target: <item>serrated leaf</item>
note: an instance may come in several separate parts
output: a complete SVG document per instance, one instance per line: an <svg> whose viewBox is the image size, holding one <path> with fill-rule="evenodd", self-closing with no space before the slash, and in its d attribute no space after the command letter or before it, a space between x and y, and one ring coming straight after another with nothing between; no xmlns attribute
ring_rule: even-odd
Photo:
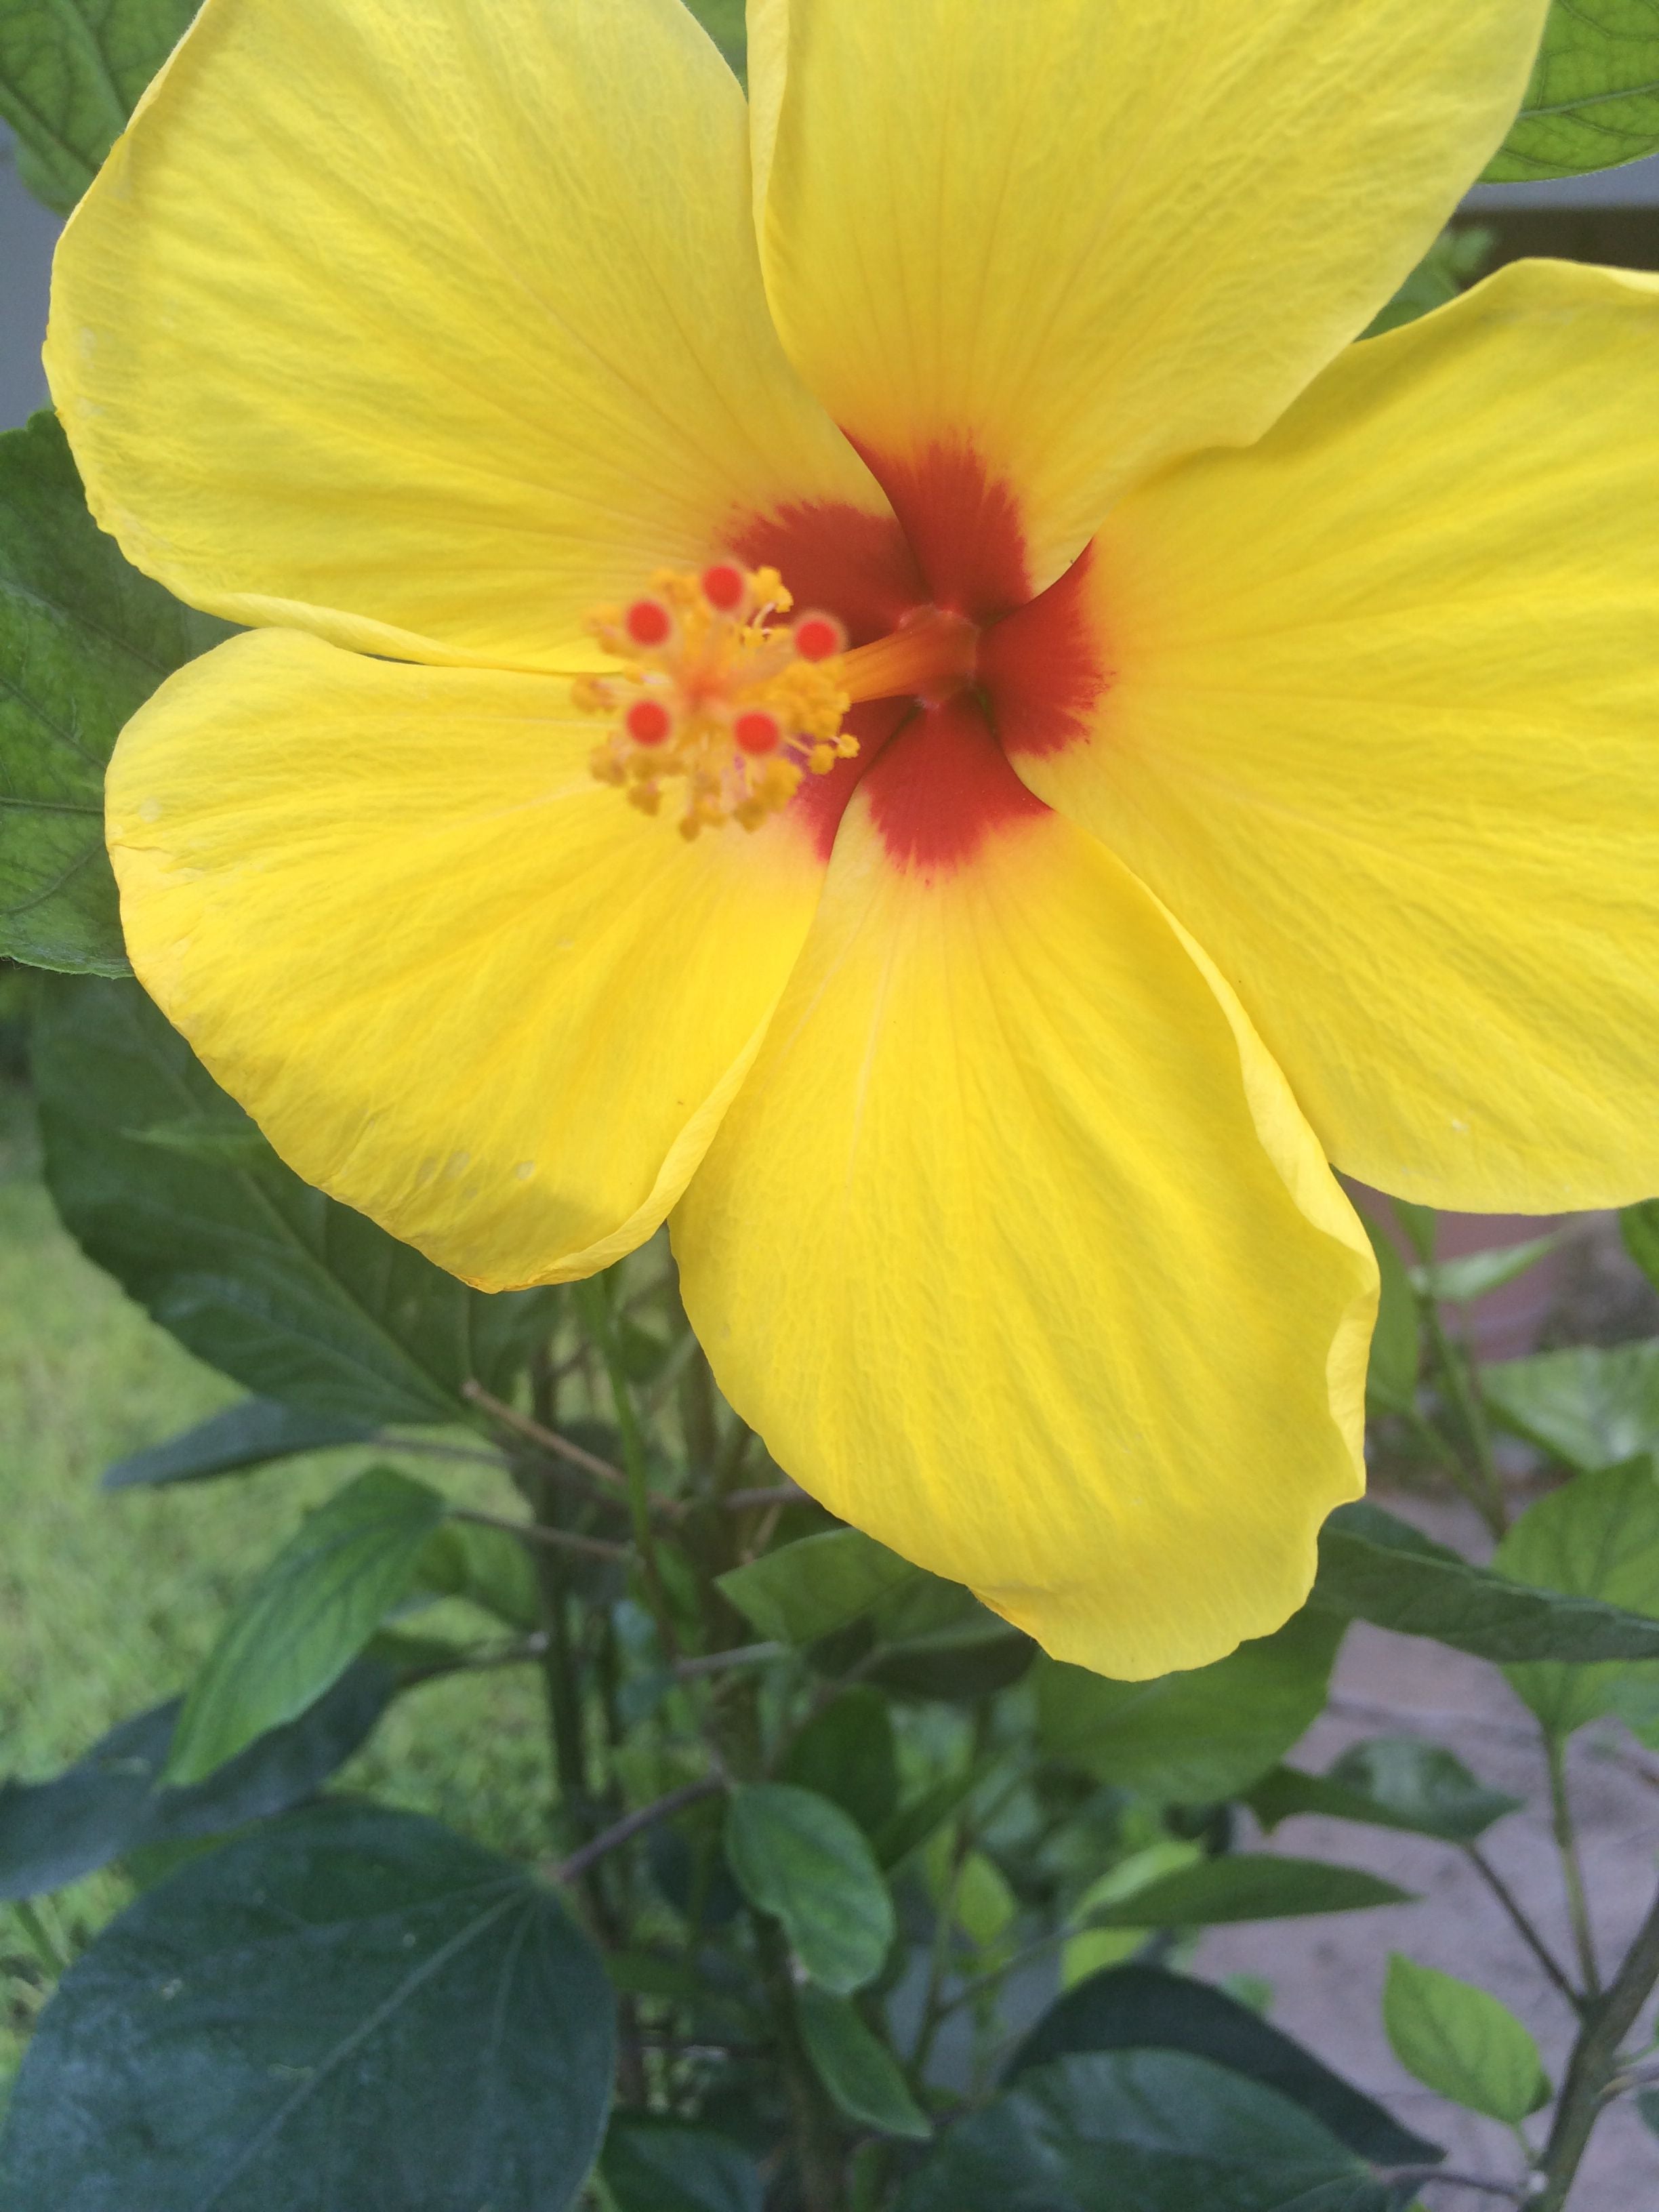
<svg viewBox="0 0 1659 2212"><path fill-rule="evenodd" d="M619 2112L611 2118L599 2166L618 2212L763 2212L763 2186L759 2167L742 2148L713 2131L635 2112Z"/></svg>
<svg viewBox="0 0 1659 2212"><path fill-rule="evenodd" d="M1582 1666L1597 1662L1659 1659L1659 1626L1631 1609L1558 1590L1530 1588L1504 1574L1479 1567L1381 1508L1364 1503L1337 1508L1320 1532L1320 1569L1312 1603L1402 1633L1425 1637L1498 1663L1548 1659Z"/></svg>
<svg viewBox="0 0 1659 2212"><path fill-rule="evenodd" d="M1480 1373L1480 1387L1488 1406L1504 1425L1580 1471L1592 1471L1616 1465L1659 1444L1659 1340L1606 1347L1586 1345L1487 1365Z"/></svg>
<svg viewBox="0 0 1659 2212"><path fill-rule="evenodd" d="M901 2194L898 2212L1006 2212L1027 2205L1051 2212L1393 2212L1398 2191L1371 2179L1368 2168L1313 2117L1273 2091L1194 2056L1164 2050L1075 2054L1024 2075L1012 2088L953 2129Z"/></svg>
<svg viewBox="0 0 1659 2212"><path fill-rule="evenodd" d="M793 1644L807 1644L849 1625L868 1612L885 1593L918 1576L921 1571L862 1533L849 1527L799 1540L717 1577L717 1588L764 1637Z"/></svg>
<svg viewBox="0 0 1659 2212"><path fill-rule="evenodd" d="M1502 183L1567 176L1620 166L1659 150L1659 8L1655 0L1556 0L1547 21L1542 46L1516 121L1485 173L1487 181Z"/></svg>
<svg viewBox="0 0 1659 2212"><path fill-rule="evenodd" d="M191 611L131 567L89 515L74 462L55 416L42 411L24 428L0 434L0 953L40 966L114 975L127 973L113 879L103 843L103 772L118 729L168 674L230 633L225 624ZM17 9L0 0L0 70L18 29Z"/></svg>
<svg viewBox="0 0 1659 2212"><path fill-rule="evenodd" d="M750 1904L780 1921L807 1976L836 1995L849 1995L879 1973L896 1932L892 1900L867 1840L847 1814L826 1799L793 1785L757 1783L732 1791L726 1819L726 1859Z"/></svg>
<svg viewBox="0 0 1659 2212"><path fill-rule="evenodd" d="M1659 1486L1651 1461L1644 1456L1622 1467L1583 1475L1534 1503L1508 1531L1495 1553L1495 1566L1521 1583L1544 1583L1585 1600L1623 1607L1629 1617L1654 1616L1650 1626L1659 1632ZM1617 1665L1587 1667L1539 1664L1508 1668L1510 1683L1549 1733L1562 1738L1614 1708L1616 1692L1629 1671ZM1635 1679L1650 1683L1655 1669L1643 1667Z"/></svg>
<svg viewBox="0 0 1659 2212"><path fill-rule="evenodd" d="M597 1952L551 1892L520 1867L420 1817L373 1807L330 1806L268 1824L183 1868L138 1899L73 1966L45 2011L21 2068L0 2144L0 2202L87 2212L134 2212L137 2207L373 2212L564 2212L584 2181L605 2124L613 2063L613 2002Z"/></svg>
<svg viewBox="0 0 1659 2212"><path fill-rule="evenodd" d="M1520 1278L1558 1247L1561 1240L1559 1231L1515 1244L1424 1263L1411 1271L1412 1285L1419 1293L1444 1302L1465 1304L1480 1298Z"/></svg>
<svg viewBox="0 0 1659 2212"><path fill-rule="evenodd" d="M1264 1826L1270 1829L1295 1814L1314 1814L1427 1835L1455 1844L1473 1843L1501 1817L1522 1807L1523 1801L1484 1787L1452 1752L1408 1736L1376 1738L1346 1750L1322 1776L1279 1766L1254 1787L1246 1800Z"/></svg>
<svg viewBox="0 0 1659 2212"><path fill-rule="evenodd" d="M369 1656L355 1662L325 1695L297 1718L259 1737L204 1783L186 1789L161 1787L161 1779L183 1700L176 1698L118 1724L70 1768L43 1783L0 1783L0 1899L25 1898L58 1888L132 1852L228 1832L285 1810L307 1798L362 1746L399 1686L399 1669L381 1656Z"/></svg>
<svg viewBox="0 0 1659 2212"><path fill-rule="evenodd" d="M35 195L60 213L67 213L84 191L144 89L196 13L198 0L0 0L0 113L21 142L20 173Z"/></svg>
<svg viewBox="0 0 1659 2212"><path fill-rule="evenodd" d="M377 1431L369 1425L311 1413L269 1400L251 1398L161 1443L126 1456L105 1469L100 1486L107 1491L210 1480L255 1468L287 1457L374 1440Z"/></svg>
<svg viewBox="0 0 1659 2212"><path fill-rule="evenodd" d="M1062 1996L1020 2044L1005 2070L1008 2082L1073 2053L1139 2049L1185 2052L1254 2081L1303 2107L1361 2157L1382 2165L1426 2164L1444 2155L1438 2145L1402 2127L1384 2108L1326 2067L1312 2052L1212 1984L1147 1965L1133 1964L1098 1972Z"/></svg>
<svg viewBox="0 0 1659 2212"><path fill-rule="evenodd" d="M1304 1610L1272 1637L1252 1640L1211 1666L1138 1682L1118 1682L1060 1662L1044 1661L1036 1671L1040 1738L1047 1753L1081 1766L1101 1781L1166 1802L1209 1803L1237 1794L1278 1761L1322 1711L1342 1627L1334 1617Z"/></svg>
<svg viewBox="0 0 1659 2212"><path fill-rule="evenodd" d="M447 1510L443 1497L426 1486L386 1468L368 1468L309 1517L262 1572L228 1620L185 1700L169 1756L166 1779L177 1785L202 1780L261 1734L302 1712L343 1673L392 1608L413 1587L422 1553Z"/></svg>
<svg viewBox="0 0 1659 2212"><path fill-rule="evenodd" d="M1547 2101L1552 2090L1531 2033L1497 1997L1478 1987L1394 1952L1390 1956L1383 1997L1383 2019L1389 2042L1401 2063L1416 2079L1452 2102L1514 2126Z"/></svg>
<svg viewBox="0 0 1659 2212"><path fill-rule="evenodd" d="M1098 1927L1195 1927L1357 1911L1414 1901L1412 1893L1364 1871L1328 1863L1260 1852L1223 1855L1167 1875L1137 1889L1132 1896L1091 1912L1089 1924Z"/></svg>
<svg viewBox="0 0 1659 2212"><path fill-rule="evenodd" d="M56 977L46 980L33 1031L33 1069L50 1189L64 1221L85 1250L191 1351L258 1393L310 1411L353 1420L426 1424L473 1418L460 1390L470 1377L501 1395L554 1325L558 1293L538 1291L489 1297L464 1286L354 1211L329 1200L280 1165L251 1173L237 1164L180 1157L134 1140L131 1133L185 1116L235 1131L252 1127L134 982Z"/></svg>
<svg viewBox="0 0 1659 2212"><path fill-rule="evenodd" d="M927 2139L931 2126L913 2097L893 2054L874 2034L848 2000L809 1984L794 1991L796 2016L804 2045L820 2079L837 2108L852 2120L890 2136L913 2140Z"/></svg>

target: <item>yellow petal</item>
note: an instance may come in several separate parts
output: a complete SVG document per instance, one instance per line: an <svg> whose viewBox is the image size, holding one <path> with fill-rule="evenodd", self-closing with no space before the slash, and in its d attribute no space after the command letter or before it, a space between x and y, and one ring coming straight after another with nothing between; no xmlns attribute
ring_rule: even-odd
<svg viewBox="0 0 1659 2212"><path fill-rule="evenodd" d="M56 264L47 371L99 519L137 563L190 600L240 621L309 628L338 642L414 659L554 668L593 603L631 596L659 565L693 570L736 537L743 518L790 502L839 500L884 513L869 476L787 365L763 296L750 210L746 110L732 76L678 0L619 0L560 8L526 0L211 0L70 222Z"/></svg>
<svg viewBox="0 0 1659 2212"><path fill-rule="evenodd" d="M678 1199L747 1066L809 923L823 866L799 824L781 819L750 836L733 829L686 844L668 813L647 819L587 772L598 726L573 714L556 678L376 662L293 632L262 631L234 640L173 678L123 732L109 774L109 832L131 963L158 1004L298 1172L481 1287L495 1289L588 1273L644 1240Z"/></svg>
<svg viewBox="0 0 1659 2212"><path fill-rule="evenodd" d="M766 285L785 344L838 422L867 453L919 543L963 507L963 454L1018 494L1032 580L1045 584L1081 545L1121 489L1170 459L1208 446L1252 441L1390 295L1505 133L1538 46L1547 0L1468 0L1427 9L1417 0L761 0L750 67Z"/></svg>
<svg viewBox="0 0 1659 2212"><path fill-rule="evenodd" d="M1129 1678L1205 1662L1284 1620L1309 1588L1318 1522L1358 1489L1364 1365L1376 1285L1370 1249L1279 1076L1228 994L1117 860L1062 818L1027 802L983 730L949 710L910 724L866 777L842 825L817 916L758 1060L673 1222L686 1305L723 1389L783 1466L835 1510L902 1553L977 1591L1058 1656ZM935 799L967 791L981 811L967 833L939 836Z"/></svg>
<svg viewBox="0 0 1659 2212"><path fill-rule="evenodd" d="M1659 421L1653 402L1659 279L1542 263L1516 264L1429 319L1347 351L1255 451L1196 460L1122 503L1100 536L1082 586L1112 678L1089 740L1018 759L1030 786L1109 842L1207 948L1235 988L1334 1161L1376 1186L1438 1206L1548 1212L1628 1202L1659 1189Z"/></svg>

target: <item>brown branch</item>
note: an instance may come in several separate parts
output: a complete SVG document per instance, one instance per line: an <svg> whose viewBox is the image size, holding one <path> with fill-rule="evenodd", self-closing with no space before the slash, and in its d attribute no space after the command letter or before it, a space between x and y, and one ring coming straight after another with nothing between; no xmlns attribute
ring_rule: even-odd
<svg viewBox="0 0 1659 2212"><path fill-rule="evenodd" d="M544 1546L612 1560L629 1561L635 1557L631 1547L535 1522L520 1521L467 1508L451 1506L447 1517L503 1531L529 1546Z"/></svg>

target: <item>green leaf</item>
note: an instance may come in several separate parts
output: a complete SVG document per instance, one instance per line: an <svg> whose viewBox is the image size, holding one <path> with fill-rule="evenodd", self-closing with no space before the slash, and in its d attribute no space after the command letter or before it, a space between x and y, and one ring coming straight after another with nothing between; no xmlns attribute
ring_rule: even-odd
<svg viewBox="0 0 1659 2212"><path fill-rule="evenodd" d="M1516 1244L1425 1263L1411 1270L1412 1286L1420 1294L1443 1302L1464 1304L1476 1300L1516 1279L1555 1249L1561 1241L1558 1231Z"/></svg>
<svg viewBox="0 0 1659 2212"><path fill-rule="evenodd" d="M43 990L33 1035L33 1061L49 1185L63 1218L85 1250L191 1350L263 1396L348 1420L428 1424L474 1418L460 1391L471 1376L500 1396L553 1326L558 1293L539 1291L491 1297L469 1290L352 1210L327 1199L279 1165L268 1170L174 1155L137 1140L133 1133L188 1115L233 1131L252 1127L135 983L52 977Z"/></svg>
<svg viewBox="0 0 1659 2212"><path fill-rule="evenodd" d="M808 1983L794 1992L796 2014L803 2041L815 2069L837 2108L851 2119L889 2136L924 2140L932 2133L929 2123L913 2098L896 2061L848 1999Z"/></svg>
<svg viewBox="0 0 1659 2212"><path fill-rule="evenodd" d="M612 2117L599 2166L618 2212L763 2212L763 2187L760 2171L751 2158L736 2144L713 2131L634 2112L620 2112Z"/></svg>
<svg viewBox="0 0 1659 2212"><path fill-rule="evenodd" d="M1399 2061L1419 2081L1462 2106L1514 2126L1546 2103L1552 2094L1535 2042L1523 2025L1494 1995L1396 1952L1390 1955L1383 1996L1383 2020L1389 2041Z"/></svg>
<svg viewBox="0 0 1659 2212"><path fill-rule="evenodd" d="M899 1788L894 1729L888 1701L874 1688L864 1684L848 1690L815 1715L795 1737L777 1771L779 1779L813 1791L837 1804L871 1837L878 1834L895 1814Z"/></svg>
<svg viewBox="0 0 1659 2212"><path fill-rule="evenodd" d="M1414 1404L1420 1352L1418 1304L1407 1269L1392 1240L1364 1216L1360 1217L1376 1257L1381 1283L1380 1307L1371 1341L1367 1381L1368 1395L1376 1409L1385 1412L1409 1409Z"/></svg>
<svg viewBox="0 0 1659 2212"><path fill-rule="evenodd" d="M848 1814L825 1799L791 1784L762 1784L742 1786L732 1794L726 1816L726 1849L728 1863L750 1903L780 1921L806 1974L835 1994L848 1995L874 1978L884 1962L896 1930L891 1898L866 1839Z"/></svg>
<svg viewBox="0 0 1659 2212"><path fill-rule="evenodd" d="M198 0L0 0L0 113L20 140L19 173L34 194L60 213L68 213L88 185L149 81L191 21Z"/></svg>
<svg viewBox="0 0 1659 2212"><path fill-rule="evenodd" d="M1480 1372L1481 1390L1490 1408L1504 1425L1580 1472L1609 1468L1659 1445L1659 1340L1606 1347L1584 1346L1492 1364Z"/></svg>
<svg viewBox="0 0 1659 2212"><path fill-rule="evenodd" d="M1387 1511L1364 1503L1340 1507L1329 1516L1320 1535L1320 1567L1312 1603L1402 1633L1426 1637L1497 1662L1551 1659L1582 1665L1594 1662L1659 1658L1659 1629L1638 1613L1558 1590L1524 1587L1506 1574L1480 1568Z"/></svg>
<svg viewBox="0 0 1659 2212"><path fill-rule="evenodd" d="M1327 2068L1314 2054L1213 1985L1147 1965L1132 1963L1095 1974L1061 1997L1018 2046L1006 2071L1008 2082L1072 2053L1140 2048L1186 2052L1255 2081L1303 2107L1352 2150L1378 2164L1431 2163L1444 2154L1437 2144L1403 2128L1385 2109Z"/></svg>
<svg viewBox="0 0 1659 2212"><path fill-rule="evenodd" d="M886 1592L919 1575L920 1570L859 1531L849 1528L805 1538L717 1577L717 1588L764 1637L793 1644L807 1644L847 1626L867 1613Z"/></svg>
<svg viewBox="0 0 1659 2212"><path fill-rule="evenodd" d="M902 1697L974 1703L1012 1686L1028 1672L1038 1652L1033 1640L991 1611L963 1587L918 1570L881 1597L871 1614L869 1626L879 1649L865 1662L868 1681Z"/></svg>
<svg viewBox="0 0 1659 2212"><path fill-rule="evenodd" d="M1625 1466L1578 1477L1532 1504L1507 1533L1495 1554L1495 1566L1520 1583L1542 1585L1653 1618L1650 1628L1659 1633L1659 1487L1651 1461L1644 1456ZM1562 1738L1611 1710L1625 1670L1617 1666L1574 1667L1539 1663L1508 1668L1510 1684L1551 1734Z"/></svg>
<svg viewBox="0 0 1659 2212"><path fill-rule="evenodd" d="M1147 1884L1121 1902L1097 1910L1089 1915L1090 1926L1150 1928L1192 1927L1326 1914L1414 1901L1413 1894L1367 1873L1343 1866L1265 1853L1239 1853L1210 1859Z"/></svg>
<svg viewBox="0 0 1659 2212"><path fill-rule="evenodd" d="M446 1512L445 1500L429 1487L386 1468L368 1469L310 1516L253 1583L228 1621L185 1698L169 1757L166 1778L173 1784L200 1781L266 1730L295 1717L321 1695L361 1652L388 1613L411 1589L422 1551Z"/></svg>
<svg viewBox="0 0 1659 2212"><path fill-rule="evenodd" d="M0 1900L24 1898L56 1889L132 1852L226 1832L286 1810L311 1796L367 1739L398 1686L398 1670L377 1655L357 1661L325 1694L296 1719L261 1736L204 1783L186 1789L159 1786L183 1700L176 1698L118 1724L76 1763L51 1780L33 1784L0 1782Z"/></svg>
<svg viewBox="0 0 1659 2212"><path fill-rule="evenodd" d="M1642 1202L1623 1209L1620 1215L1620 1235L1627 1251L1653 1286L1659 1289L1659 1200Z"/></svg>
<svg viewBox="0 0 1659 2212"><path fill-rule="evenodd" d="M877 1859L883 1869L890 1874L933 1838L960 1809L983 1777L982 1769L970 1768L945 1778L927 1789L917 1797L899 1808L872 1838Z"/></svg>
<svg viewBox="0 0 1659 2212"><path fill-rule="evenodd" d="M1023 2075L1015 2087L954 2128L899 2197L903 2212L1392 2212L1398 2191L1370 2179L1368 2168L1315 2118L1268 2088L1182 2051L1134 2051L1074 2055Z"/></svg>
<svg viewBox="0 0 1659 2212"><path fill-rule="evenodd" d="M1321 1777L1280 1766L1256 1784L1247 1799L1259 1820L1268 1829L1297 1814L1313 1814L1427 1835L1459 1844L1472 1843L1498 1819L1522 1808L1523 1801L1485 1787L1450 1751L1413 1737L1382 1737L1352 1747Z"/></svg>
<svg viewBox="0 0 1659 2212"><path fill-rule="evenodd" d="M413 1586L434 1595L464 1598L511 1626L527 1632L542 1626L542 1608L535 1570L525 1543L506 1529L453 1519L434 1529L416 1559Z"/></svg>
<svg viewBox="0 0 1659 2212"><path fill-rule="evenodd" d="M66 441L53 415L40 412L25 428L0 434L0 952L35 965L116 975L127 972L113 879L103 843L103 769L119 728L170 672L229 633L226 626L186 608L125 562L114 542L93 523ZM0 0L0 71L17 21Z"/></svg>
<svg viewBox="0 0 1659 2212"><path fill-rule="evenodd" d="M250 1470L284 1458L322 1449L373 1441L377 1431L368 1424L309 1412L266 1399L249 1398L162 1443L126 1456L106 1468L101 1480L106 1491L198 1481Z"/></svg>
<svg viewBox="0 0 1659 2212"><path fill-rule="evenodd" d="M1205 1803L1237 1795L1277 1762L1309 1728L1323 1707L1342 1626L1334 1616L1304 1610L1273 1636L1244 1643L1232 1655L1207 1667L1139 1682L1118 1682L1063 1663L1044 1661L1036 1671L1040 1738L1045 1753L1083 1767L1100 1780L1164 1802Z"/></svg>
<svg viewBox="0 0 1659 2212"><path fill-rule="evenodd" d="M1503 183L1566 176L1616 167L1659 150L1659 9L1653 0L1556 0L1547 19L1542 46L1517 119L1485 173L1486 181Z"/></svg>
<svg viewBox="0 0 1659 2212"><path fill-rule="evenodd" d="M702 23L742 82L746 82L746 31L744 0L687 0L691 12Z"/></svg>
<svg viewBox="0 0 1659 2212"><path fill-rule="evenodd" d="M78 2211L315 2212L348 2205L356 2212L565 2212L586 2178L605 2123L613 2063L613 2002L597 1952L551 1892L520 1867L423 1819L382 1808L334 1805L272 1822L179 1869L113 1921L70 1970L45 2012L22 2066L0 2145L0 2202Z"/></svg>

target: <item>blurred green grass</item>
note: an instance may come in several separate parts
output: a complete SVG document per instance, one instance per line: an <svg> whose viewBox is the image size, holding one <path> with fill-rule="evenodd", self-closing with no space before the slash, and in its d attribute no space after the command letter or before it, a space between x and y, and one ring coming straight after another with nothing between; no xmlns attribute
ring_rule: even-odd
<svg viewBox="0 0 1659 2212"><path fill-rule="evenodd" d="M38 1142L27 1089L0 1078L0 1773L40 1779L79 1755L114 1722L184 1687L238 1590L311 1507L369 1458L367 1450L335 1451L210 1484L102 1494L97 1479L112 1459L166 1437L238 1397L238 1389L194 1360L82 1255L58 1223L40 1176ZM538 1683L532 1669L469 1674L434 1683L400 1702L339 1784L437 1817L519 1856L544 1846L550 1788ZM44 1990L39 1946L70 1954L131 1893L125 1875L115 1870L79 1883L43 1908L33 1934L25 1917L0 1905L0 2081L9 2074ZM408 1469L475 1502L511 1511L511 1494L489 1469L441 1467L424 1458ZM421 1628L495 1638L500 1626L453 1602L422 1614Z"/></svg>

